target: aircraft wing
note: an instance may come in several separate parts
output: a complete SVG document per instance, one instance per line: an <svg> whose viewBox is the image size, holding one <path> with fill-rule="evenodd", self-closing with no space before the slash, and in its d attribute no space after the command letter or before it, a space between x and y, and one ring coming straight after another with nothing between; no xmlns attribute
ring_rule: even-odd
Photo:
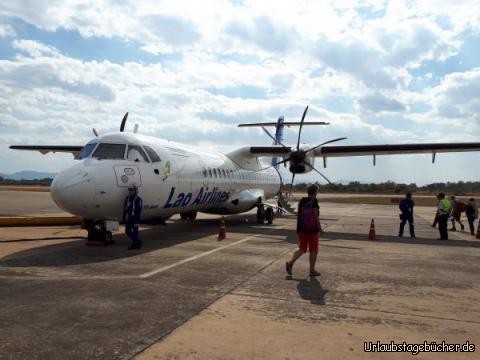
<svg viewBox="0 0 480 360"><path fill-rule="evenodd" d="M72 153L76 158L83 147L84 146L61 145L11 145L10 149L20 150L37 151L41 152L42 154L46 154L50 152L57 152Z"/></svg>
<svg viewBox="0 0 480 360"><path fill-rule="evenodd" d="M405 144L366 145L347 145L325 146L319 147L313 151L316 157L344 157L357 156L380 155L409 154L429 153L433 154L447 152L463 152L480 151L480 142L472 142L470 143L427 143ZM251 156L255 156L259 157L264 156L288 156L294 149L293 147L273 146L250 146L252 147L242 149L244 153L248 152Z"/></svg>
<svg viewBox="0 0 480 360"><path fill-rule="evenodd" d="M326 146L320 147L314 150L316 157L344 157L355 156L378 155L408 154L427 153L433 154L447 152L461 152L480 151L480 142L473 143L427 143L383 145L348 145Z"/></svg>

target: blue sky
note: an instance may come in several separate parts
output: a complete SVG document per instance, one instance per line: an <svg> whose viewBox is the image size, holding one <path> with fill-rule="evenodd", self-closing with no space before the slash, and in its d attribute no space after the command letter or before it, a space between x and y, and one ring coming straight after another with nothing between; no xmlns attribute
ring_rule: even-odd
<svg viewBox="0 0 480 360"><path fill-rule="evenodd" d="M335 137L348 136L344 144L480 141L480 1L368 1L364 0L312 1L144 1L53 1L43 2L24 0L0 4L0 174L23 170L58 171L74 163L69 155L46 155L8 150L10 144L83 144L91 138L93 126L103 133L117 129L124 112L129 111L129 127L138 122L143 133L223 151L250 144L266 144L270 141L259 129L236 129L238 122L273 121L283 114L287 120L299 119L306 104L311 105L307 121L329 121L331 126L314 128L304 132L303 141L314 145ZM379 157L375 168L370 158L330 159L324 173L333 180L386 181L427 183L441 181L479 181L480 154L440 154L433 166L428 155ZM286 129L284 142L295 143L296 129ZM316 180L317 176L310 174L297 179L308 181Z"/></svg>

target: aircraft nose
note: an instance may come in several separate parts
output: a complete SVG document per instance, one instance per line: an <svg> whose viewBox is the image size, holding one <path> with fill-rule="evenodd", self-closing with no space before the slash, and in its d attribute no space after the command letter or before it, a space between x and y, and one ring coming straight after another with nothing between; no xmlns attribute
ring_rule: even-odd
<svg viewBox="0 0 480 360"><path fill-rule="evenodd" d="M56 176L50 187L51 196L54 201L59 207L68 212L76 215L81 216L92 204L95 193L95 183L87 171L73 169L69 169L62 172Z"/></svg>

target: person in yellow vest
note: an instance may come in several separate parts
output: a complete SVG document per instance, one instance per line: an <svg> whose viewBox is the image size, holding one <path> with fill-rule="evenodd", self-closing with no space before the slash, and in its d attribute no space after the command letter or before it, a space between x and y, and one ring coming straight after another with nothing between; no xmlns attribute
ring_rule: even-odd
<svg viewBox="0 0 480 360"><path fill-rule="evenodd" d="M445 194L441 192L437 195L438 203L437 207L438 221L439 230L440 234L440 238L437 240L448 240L448 219L450 215L452 208L451 204L449 200L445 198Z"/></svg>

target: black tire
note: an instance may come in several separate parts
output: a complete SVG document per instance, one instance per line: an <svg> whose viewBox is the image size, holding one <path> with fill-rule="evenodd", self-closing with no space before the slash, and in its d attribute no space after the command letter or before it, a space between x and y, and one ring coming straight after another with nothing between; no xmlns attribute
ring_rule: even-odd
<svg viewBox="0 0 480 360"><path fill-rule="evenodd" d="M109 244L113 243L112 236L112 232L108 231L106 231L105 234L104 241L108 244Z"/></svg>
<svg viewBox="0 0 480 360"><path fill-rule="evenodd" d="M268 223L269 224L273 224L274 216L274 212L272 208L270 207L269 206L266 210L265 214L265 218Z"/></svg>
<svg viewBox="0 0 480 360"><path fill-rule="evenodd" d="M197 212L195 211L191 211L193 212L188 212L180 213L180 216L182 220L195 220L197 215Z"/></svg>

